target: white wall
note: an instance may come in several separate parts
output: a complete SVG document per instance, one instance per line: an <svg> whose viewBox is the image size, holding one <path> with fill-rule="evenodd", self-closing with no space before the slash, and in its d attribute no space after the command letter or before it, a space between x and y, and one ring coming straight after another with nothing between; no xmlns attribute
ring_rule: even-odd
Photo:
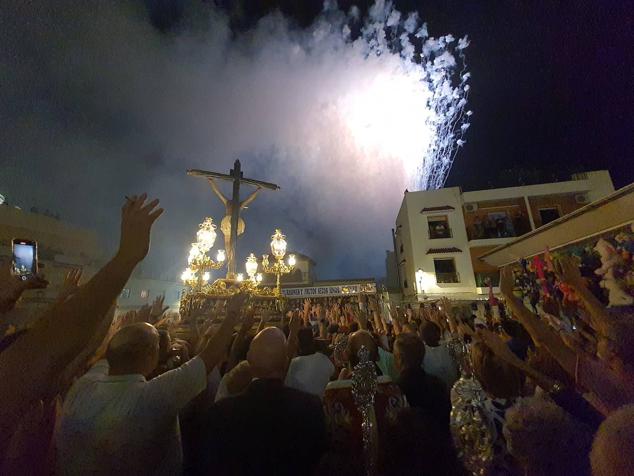
<svg viewBox="0 0 634 476"><path fill-rule="evenodd" d="M591 188L588 193L589 201L593 202L606 196L614 192L615 190L609 171L603 170L601 171L596 171L588 172L584 174L587 179L591 184Z"/></svg>
<svg viewBox="0 0 634 476"><path fill-rule="evenodd" d="M475 282L468 245L468 241L462 208L461 190L457 187L452 187L438 190L409 193L407 197L408 205L409 230L411 235L413 263L409 271L410 278L416 282L415 273L418 269L422 269L424 273L423 287L425 294L460 293L473 291ZM453 258L460 281L459 283L436 283L434 260L439 258ZM428 229L428 216L446 215L452 232L452 238L430 239ZM459 248L462 252L436 254L426 254L430 248L452 248ZM455 209L421 213L422 208L450 206Z"/></svg>

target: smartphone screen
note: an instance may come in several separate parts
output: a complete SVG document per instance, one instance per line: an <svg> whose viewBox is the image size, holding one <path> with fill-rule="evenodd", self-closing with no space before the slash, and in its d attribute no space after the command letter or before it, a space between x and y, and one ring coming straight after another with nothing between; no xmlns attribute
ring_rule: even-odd
<svg viewBox="0 0 634 476"><path fill-rule="evenodd" d="M35 241L20 239L14 239L12 243L13 253L13 273L25 281L30 276L37 273L37 244Z"/></svg>

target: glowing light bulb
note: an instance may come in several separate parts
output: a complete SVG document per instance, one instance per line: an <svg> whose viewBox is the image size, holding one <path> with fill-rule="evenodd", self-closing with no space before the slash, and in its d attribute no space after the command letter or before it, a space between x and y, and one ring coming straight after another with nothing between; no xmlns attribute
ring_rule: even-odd
<svg viewBox="0 0 634 476"><path fill-rule="evenodd" d="M257 273L255 277L255 279L257 283L261 283L263 281L263 277L262 273Z"/></svg>
<svg viewBox="0 0 634 476"><path fill-rule="evenodd" d="M287 244L285 237L282 233L280 229L276 229L274 234L271 236L271 240L272 240L270 244L272 253L275 258L279 260L283 259L286 252Z"/></svg>
<svg viewBox="0 0 634 476"><path fill-rule="evenodd" d="M244 274L242 273L238 273L236 279L239 283L240 282L244 281Z"/></svg>
<svg viewBox="0 0 634 476"><path fill-rule="evenodd" d="M224 262L226 259L226 255L225 250L218 250L217 252L216 261L219 262Z"/></svg>
<svg viewBox="0 0 634 476"><path fill-rule="evenodd" d="M198 244L199 243L192 243L191 246L188 257L188 264L190 264L195 261L199 259L204 253L201 250Z"/></svg>
<svg viewBox="0 0 634 476"><path fill-rule="evenodd" d="M187 282L192 280L193 278L194 280L194 273L192 269L188 267L183 271L183 273L181 275L181 279L183 282Z"/></svg>
<svg viewBox="0 0 634 476"><path fill-rule="evenodd" d="M288 258L288 265L291 266L295 266L296 264L296 258L294 254L290 254Z"/></svg>
<svg viewBox="0 0 634 476"><path fill-rule="evenodd" d="M257 273L258 265L257 259L253 253L251 253L247 258L245 265L246 272L250 279L254 279L254 275Z"/></svg>
<svg viewBox="0 0 634 476"><path fill-rule="evenodd" d="M199 225L199 229L197 233L197 240L199 247L202 251L204 253L208 251L212 248L216 238L215 226L213 222L212 218L208 217Z"/></svg>
<svg viewBox="0 0 634 476"><path fill-rule="evenodd" d="M204 272L203 277L203 281L206 283L208 283L210 279L210 272Z"/></svg>

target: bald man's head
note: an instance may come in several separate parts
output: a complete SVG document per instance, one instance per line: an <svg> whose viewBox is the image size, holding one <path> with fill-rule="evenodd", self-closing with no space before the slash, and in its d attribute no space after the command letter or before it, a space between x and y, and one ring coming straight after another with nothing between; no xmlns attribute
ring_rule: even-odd
<svg viewBox="0 0 634 476"><path fill-rule="evenodd" d="M370 360L375 362L379 360L378 353L378 349L373 337L368 331L363 330L359 330L350 335L348 342L348 347L347 349L350 362L354 367L358 362L358 353L362 346L366 347L370 353Z"/></svg>
<svg viewBox="0 0 634 476"><path fill-rule="evenodd" d="M147 323L135 323L122 328L111 338L107 350L106 355L110 368L110 375L137 374L147 375L155 369L158 362L159 348L159 334L155 327Z"/></svg>
<svg viewBox="0 0 634 476"><path fill-rule="evenodd" d="M252 341L247 355L247 359L254 378L274 378L285 379L288 362L286 338L283 332L279 328L271 327L263 330L256 335Z"/></svg>

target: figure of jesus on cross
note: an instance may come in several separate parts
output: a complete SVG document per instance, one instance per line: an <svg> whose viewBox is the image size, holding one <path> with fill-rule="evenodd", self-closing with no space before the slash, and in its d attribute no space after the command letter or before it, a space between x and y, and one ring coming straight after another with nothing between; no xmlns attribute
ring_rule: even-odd
<svg viewBox="0 0 634 476"><path fill-rule="evenodd" d="M245 222L240 216L240 212L248 206L257 196L261 189L277 190L280 188L278 185L246 178L242 176L240 161L236 160L233 167L228 175L219 173L194 169L188 171L188 175L202 177L207 179L212 189L226 208L225 215L221 222L221 230L225 239L225 248L227 260L227 279L235 279L236 275L236 253L238 236L244 232L245 228ZM229 199L222 193L217 184L215 179L233 181L232 197ZM252 185L257 188L244 200L240 202L240 183Z"/></svg>

